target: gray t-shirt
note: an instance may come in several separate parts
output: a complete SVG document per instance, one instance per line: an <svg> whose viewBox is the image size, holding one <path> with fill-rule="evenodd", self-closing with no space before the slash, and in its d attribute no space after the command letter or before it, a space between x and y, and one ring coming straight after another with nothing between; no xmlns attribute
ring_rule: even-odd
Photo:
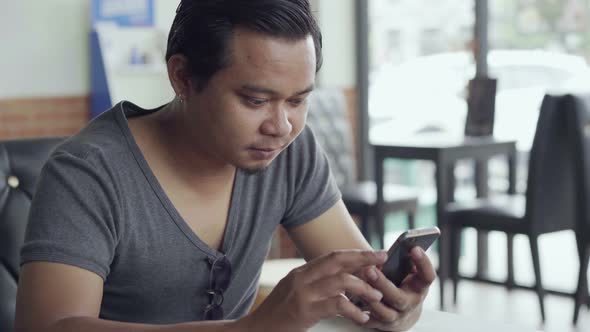
<svg viewBox="0 0 590 332"><path fill-rule="evenodd" d="M109 320L150 323L173 323L201 320L209 299L206 290L209 286L210 260L223 254L207 246L191 229L178 213L158 182L133 138L127 122L128 117L144 115L157 110L144 110L129 102L122 102L99 116L80 132L58 147L44 167L31 209L25 242L21 254L21 264L34 261L58 262L76 266L96 273L104 279L104 288L100 317ZM222 250L228 257L232 268L230 285L224 295L223 308L227 319L239 318L246 314L254 299L261 267L267 253L272 235L279 224L287 228L302 224L319 216L340 199L340 193L332 178L326 157L316 142L310 129L306 127L295 141L262 173L253 175L238 171L235 179Z"/></svg>

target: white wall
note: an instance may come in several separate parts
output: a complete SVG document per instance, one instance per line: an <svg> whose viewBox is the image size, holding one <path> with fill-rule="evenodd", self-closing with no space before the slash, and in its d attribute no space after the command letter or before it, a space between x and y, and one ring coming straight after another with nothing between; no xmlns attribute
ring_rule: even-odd
<svg viewBox="0 0 590 332"><path fill-rule="evenodd" d="M156 27L164 30L169 31L175 16L175 12L181 0L155 0L154 13L155 11L155 23Z"/></svg>
<svg viewBox="0 0 590 332"><path fill-rule="evenodd" d="M68 96L84 96L89 94L89 58L90 0L0 0L0 99L14 98ZM155 25L169 29L179 0L155 0Z"/></svg>
<svg viewBox="0 0 590 332"><path fill-rule="evenodd" d="M88 70L89 62L88 39L89 13L89 0L0 0L0 98L52 96L76 96L89 94L89 79Z"/></svg>
<svg viewBox="0 0 590 332"><path fill-rule="evenodd" d="M324 63L318 79L320 85L326 87L342 87L346 88L356 86L356 70L355 13L355 0L316 0L312 2L312 8L317 8L318 12L317 15L323 35L323 43Z"/></svg>
<svg viewBox="0 0 590 332"><path fill-rule="evenodd" d="M0 98L44 97L61 96L83 96L89 94L89 8L90 0L0 0ZM318 10L318 17L324 36L324 67L320 73L319 82L322 86L350 87L356 84L355 73L354 16L354 0L312 0L313 9ZM155 0L156 17L156 26L168 29L171 24L179 0Z"/></svg>

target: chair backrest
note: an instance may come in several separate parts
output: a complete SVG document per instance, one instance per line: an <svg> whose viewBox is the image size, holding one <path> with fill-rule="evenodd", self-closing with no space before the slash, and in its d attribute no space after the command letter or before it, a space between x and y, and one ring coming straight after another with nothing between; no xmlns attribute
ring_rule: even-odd
<svg viewBox="0 0 590 332"><path fill-rule="evenodd" d="M307 123L314 133L318 142L325 151L329 161L330 167L338 185L341 187L356 180L356 171L352 135L352 131L347 112L345 97L343 93L339 90L333 89L320 89L313 92L310 98L310 102Z"/></svg>
<svg viewBox="0 0 590 332"><path fill-rule="evenodd" d="M530 155L526 196L526 217L529 222L533 234L541 234L574 228L576 216L576 184L572 136L568 130L567 113L564 108L565 104L563 96L546 95L542 103Z"/></svg>
<svg viewBox="0 0 590 332"><path fill-rule="evenodd" d="M19 272L20 249L23 243L30 204L41 169L51 152L61 140L57 138L42 138L40 139L17 140L0 142L0 331L12 331L14 318L16 294Z"/></svg>
<svg viewBox="0 0 590 332"><path fill-rule="evenodd" d="M590 94L579 94L575 95L566 95L564 98L566 99L569 122L569 127L574 138L573 141L574 153L576 157L576 175L578 179L578 196L577 205L578 219L576 233L584 238L588 242L590 242Z"/></svg>

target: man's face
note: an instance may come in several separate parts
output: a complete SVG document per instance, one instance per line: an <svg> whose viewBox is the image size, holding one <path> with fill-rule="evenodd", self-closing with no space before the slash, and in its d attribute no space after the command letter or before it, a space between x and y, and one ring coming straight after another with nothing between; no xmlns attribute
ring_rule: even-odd
<svg viewBox="0 0 590 332"><path fill-rule="evenodd" d="M314 44L311 37L299 40L281 39L242 29L236 29L230 45L230 57L229 66L216 73L207 84L204 90L191 96L190 112L191 126L196 132L192 134L198 139L200 147L215 159L249 171L262 170L299 135L304 126L308 110L307 98L314 86L316 63Z"/></svg>

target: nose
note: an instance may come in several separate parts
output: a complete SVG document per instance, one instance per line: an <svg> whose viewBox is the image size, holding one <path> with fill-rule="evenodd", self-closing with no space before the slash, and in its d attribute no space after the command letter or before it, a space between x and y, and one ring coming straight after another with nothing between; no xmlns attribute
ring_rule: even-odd
<svg viewBox="0 0 590 332"><path fill-rule="evenodd" d="M269 117L262 123L261 130L262 134L272 136L279 137L283 137L289 135L293 128L290 120L288 111L284 107L278 106L269 111Z"/></svg>

